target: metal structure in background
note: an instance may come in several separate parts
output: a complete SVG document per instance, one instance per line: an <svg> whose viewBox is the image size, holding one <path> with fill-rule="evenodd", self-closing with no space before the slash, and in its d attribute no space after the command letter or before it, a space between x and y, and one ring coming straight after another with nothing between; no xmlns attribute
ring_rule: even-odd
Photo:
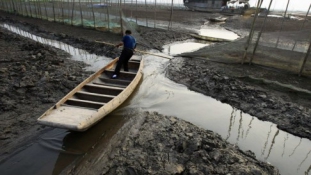
<svg viewBox="0 0 311 175"><path fill-rule="evenodd" d="M187 23L196 17L193 12L186 7L183 0L0 0L0 10L25 16L62 23L70 25L88 27L103 31L108 31L116 33L122 33L126 29L131 29L141 43L147 45L148 43L143 43L142 39L137 31L139 26L153 27L161 28L167 30L178 30L187 27ZM311 75L311 61L310 56L311 38L310 34L311 28L311 17L309 13L311 6L311 0L310 1L310 6L300 13L293 13L294 5L290 5L291 0L286 0L286 6L280 12L280 9L273 9L278 1L266 0L257 0L257 8L255 8L253 16L249 16L252 21L248 37L245 38L245 45L243 49L236 51L242 53L241 57L242 63L257 64L298 73L300 75ZM268 9L262 8L263 2L271 2ZM205 14L201 12L200 17ZM181 20L188 20L187 22Z"/></svg>

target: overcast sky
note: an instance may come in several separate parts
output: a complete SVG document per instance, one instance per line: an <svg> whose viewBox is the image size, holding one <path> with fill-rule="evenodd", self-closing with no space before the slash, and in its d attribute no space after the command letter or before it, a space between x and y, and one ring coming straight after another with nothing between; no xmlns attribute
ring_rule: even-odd
<svg viewBox="0 0 311 175"><path fill-rule="evenodd" d="M290 0L290 2L288 8L289 11L307 11L311 3L311 0ZM271 10L285 10L288 0L273 0L273 2L271 6ZM270 1L271 0L264 0L263 3L262 7L264 8L268 8ZM250 0L250 6L252 7L256 6L257 0Z"/></svg>

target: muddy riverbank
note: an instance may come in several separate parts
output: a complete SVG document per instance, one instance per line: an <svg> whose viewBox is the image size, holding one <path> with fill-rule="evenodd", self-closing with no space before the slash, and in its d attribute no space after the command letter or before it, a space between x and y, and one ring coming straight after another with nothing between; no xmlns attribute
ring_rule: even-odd
<svg viewBox="0 0 311 175"><path fill-rule="evenodd" d="M1 144L6 149L1 149L1 160L5 159L15 150L39 134L48 130L49 128L38 126L35 121L39 115L91 73L81 71L84 64L70 61L65 59L68 55L54 48L44 46L1 29L1 51L5 56L1 62L2 89L1 96L7 97L1 101L1 120L6 121L1 123ZM242 72L254 72L261 76L267 69L256 68L255 72L253 67L244 67L239 70L240 66L215 63L200 59L192 59L174 58L168 70L168 76L175 81L185 84L191 89L208 95L223 102L231 105L264 120L268 120L278 124L280 128L299 136L310 138L310 128L308 124L310 113L308 100L297 100L299 96L287 91L281 92L268 86L264 87L257 82L247 80L238 76ZM260 164L254 169L266 174L273 174L274 170L268 165L257 161L249 155L240 154L237 148L223 141L216 135L211 136L223 144L214 144L213 151L208 153L205 145L201 140L198 148L187 142L192 139L204 140L209 133L177 119L170 118L154 114L149 118L146 113L146 122L141 124L142 128L139 132L154 132L147 129L154 120L159 117L164 118L166 122L160 122L158 135L162 135L164 145L155 147L142 143L137 152L142 152L145 148L149 151L156 149L155 156L163 156L163 150L169 150L173 149L171 163L166 172L168 175L174 171L194 174L206 171L192 167L191 162L199 161L200 163L211 162L217 165L203 168L220 173L216 167L220 163L227 166L231 162L235 172L249 172L248 168L239 167L235 164L236 158L245 160L242 164L251 166ZM96 54L114 57L118 55L119 51L112 47L94 42L94 40L103 40L107 42L116 43L120 40L120 35L96 31L89 29L80 28L7 14L1 14L1 21L21 28L31 33L44 37L61 41ZM139 49L156 49L160 50L162 45L166 43L188 39L190 35L171 31L143 28L141 32L144 39L150 42L150 47L139 46ZM120 150L116 149L115 158L125 162L112 162L107 169L100 171L108 173L118 171L113 167L120 165L120 171L138 172L136 171L148 172L148 165L141 167L133 161L130 167L128 159L123 157ZM194 134L183 135L188 132L177 133L181 135L163 137L172 130L188 126ZM176 162L174 157L180 157L180 150L188 148L194 149L182 158L183 162ZM128 136L136 144L150 135ZM198 160L191 156L194 150L199 151L203 156ZM222 156L227 155L229 150L233 151L231 156L220 162ZM224 143L229 148L220 154L219 151ZM127 144L125 149L135 150L131 144ZM275 77L288 78L276 72ZM153 160L154 157L145 156L143 160L148 159ZM287 83L295 83L296 79ZM228 168L224 172L231 173ZM177 142L170 143L170 139ZM154 169L149 173L155 173ZM206 161L203 157L207 157Z"/></svg>
<svg viewBox="0 0 311 175"><path fill-rule="evenodd" d="M71 174L104 174L108 175L123 174L168 174L242 174L261 174L270 175L279 174L277 170L272 166L257 160L252 152L243 152L237 147L224 141L221 136L211 131L201 129L188 122L179 119L175 117L169 117L153 112L147 112L141 113L137 112L133 112L128 122L120 129L116 135L110 142L108 146L104 147L100 146L96 147L94 153L86 156L80 163L79 166L70 167L65 170Z"/></svg>

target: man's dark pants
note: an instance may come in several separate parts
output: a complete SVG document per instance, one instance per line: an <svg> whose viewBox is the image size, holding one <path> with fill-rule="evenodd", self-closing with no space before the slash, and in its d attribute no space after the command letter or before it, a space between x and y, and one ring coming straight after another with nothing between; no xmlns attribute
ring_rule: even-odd
<svg viewBox="0 0 311 175"><path fill-rule="evenodd" d="M115 74L118 76L119 76L120 70L123 64L124 71L128 71L128 63L129 59L133 56L133 50L131 49L124 48L122 51L120 56L116 67L114 73Z"/></svg>

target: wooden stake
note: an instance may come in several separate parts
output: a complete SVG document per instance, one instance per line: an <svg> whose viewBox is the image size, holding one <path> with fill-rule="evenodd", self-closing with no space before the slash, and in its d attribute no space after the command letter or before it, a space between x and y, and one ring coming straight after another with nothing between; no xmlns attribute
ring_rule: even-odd
<svg viewBox="0 0 311 175"><path fill-rule="evenodd" d="M271 5L273 1L274 0L270 0L270 3L268 8L267 13L266 15L260 31L258 35L258 37L253 51L252 56L250 60L249 64L252 64L252 61L254 57L258 44L262 33L264 27L266 23L267 18L270 11Z"/></svg>
<svg viewBox="0 0 311 175"><path fill-rule="evenodd" d="M258 0L257 6L254 18L252 24L252 25L248 39L246 44L245 49L244 55L242 59L242 64L244 64L246 57L249 45L251 42L253 36L254 30L254 25L258 15L260 7L261 7L260 5L262 0Z"/></svg>
<svg viewBox="0 0 311 175"><path fill-rule="evenodd" d="M309 47L305 57L303 61L299 72L299 76L301 76L302 72L308 57L309 57L311 48L311 38L310 40Z"/></svg>

